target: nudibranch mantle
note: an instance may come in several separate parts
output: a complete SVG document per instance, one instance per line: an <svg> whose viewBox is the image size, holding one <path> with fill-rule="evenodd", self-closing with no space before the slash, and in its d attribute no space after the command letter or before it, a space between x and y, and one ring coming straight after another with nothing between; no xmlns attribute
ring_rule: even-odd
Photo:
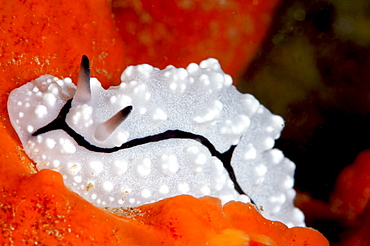
<svg viewBox="0 0 370 246"><path fill-rule="evenodd" d="M248 195L258 207L263 207L262 214L269 219L282 221L289 226L304 225L304 217L300 210L294 207L293 202L295 192L292 187L295 165L278 150L273 148L274 140L279 137L284 123L281 117L272 114L251 95L239 93L232 83L232 78L223 72L217 60L211 58L198 64L191 63L186 69L169 66L162 70L147 65L129 66L121 75L122 83L118 86L113 86L105 90L97 79L88 77L90 83L89 88L80 90L90 91L85 99L82 91L77 97L76 87L69 78L59 79L50 75L44 75L12 91L8 101L8 110L11 122L18 135L28 156L36 162L38 170L47 168L60 172L63 176L66 186L94 204L100 206L135 206L182 194L188 194L196 197L215 196L226 202L230 200L249 201ZM98 151L83 146L65 129L55 129L36 134L35 132L57 119L66 106L65 125L91 145L98 147ZM123 108L126 112L111 134L106 132L105 122L119 114ZM244 194L238 192L229 172L224 168L225 160L230 164L236 180ZM99 150L114 149L108 153Z"/></svg>

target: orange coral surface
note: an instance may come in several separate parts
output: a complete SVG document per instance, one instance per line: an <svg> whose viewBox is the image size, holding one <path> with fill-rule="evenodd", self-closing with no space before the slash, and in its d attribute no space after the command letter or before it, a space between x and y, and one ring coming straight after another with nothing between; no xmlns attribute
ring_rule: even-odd
<svg viewBox="0 0 370 246"><path fill-rule="evenodd" d="M120 0L113 0L113 10L119 31L126 43L131 48L127 50L127 64L135 64L148 63L156 67L163 68L169 64L179 67L186 67L190 61L197 63L210 57L217 58L225 72L237 77L242 73L257 51L266 33L266 29L272 21L272 15L281 0L231 0L225 1L203 0L178 1L156 0L154 4L152 0L138 0L134 1Z"/></svg>
<svg viewBox="0 0 370 246"><path fill-rule="evenodd" d="M250 205L236 202L231 202L222 207L218 199L207 197L198 199L188 196L179 196L133 209L124 208L113 210L116 214L97 208L66 188L60 174L49 170L36 171L33 164L22 151L19 140L10 124L6 109L7 94L13 89L43 74L49 73L56 76L76 78L79 60L83 53L91 58L93 76L99 77L105 87L118 82L123 65L127 63L124 43L112 17L110 1L55 0L51 1L17 1L1 0L0 5L1 14L0 25L0 84L0 141L2 145L0 155L0 222L1 226L0 241L1 245L17 245L28 244L51 245L214 245L317 245L328 245L326 239L317 231L307 228L295 228L289 229L283 224L266 220ZM185 56L184 62L189 63L191 57ZM224 62L230 64L232 59Z"/></svg>

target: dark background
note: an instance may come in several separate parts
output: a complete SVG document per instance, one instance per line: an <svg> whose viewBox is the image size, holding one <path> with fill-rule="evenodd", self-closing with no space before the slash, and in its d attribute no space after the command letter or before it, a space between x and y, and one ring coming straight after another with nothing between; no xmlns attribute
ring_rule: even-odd
<svg viewBox="0 0 370 246"><path fill-rule="evenodd" d="M251 93L264 105L274 113L283 116L286 122L281 138L277 140L275 146L283 151L287 157L296 163L295 187L298 191L310 193L313 198L328 201L338 175L344 167L351 164L359 152L370 148L370 5L370 1L364 0L301 1L297 0L288 0L283 2L274 19L273 25L262 48L253 62L245 73L244 80L239 87L241 91ZM338 241L342 228L338 223L331 221L314 221L307 225L312 226L321 231L332 242Z"/></svg>

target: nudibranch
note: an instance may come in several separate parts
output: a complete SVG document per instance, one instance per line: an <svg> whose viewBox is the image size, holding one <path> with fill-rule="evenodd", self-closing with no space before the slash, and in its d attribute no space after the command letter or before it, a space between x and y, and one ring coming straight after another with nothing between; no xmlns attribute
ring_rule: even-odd
<svg viewBox="0 0 370 246"><path fill-rule="evenodd" d="M26 154L34 160L38 169L50 169L60 172L64 179L66 186L97 206L135 206L182 194L188 194L196 197L211 196L220 198L224 203L231 200L252 201L266 218L281 221L289 226L304 225L304 216L293 204L295 193L293 186L294 163L284 157L282 152L273 148L275 139L279 137L284 123L281 117L273 114L249 94L242 94L233 86L231 76L224 73L216 59L203 60L199 65L192 63L185 69L169 66L162 70L148 65L129 66L121 75L121 84L105 90L96 78L90 78L88 57L83 56L77 87L72 82L70 78L60 79L50 75L44 75L12 91L8 100L8 110L11 122L21 141Z"/></svg>

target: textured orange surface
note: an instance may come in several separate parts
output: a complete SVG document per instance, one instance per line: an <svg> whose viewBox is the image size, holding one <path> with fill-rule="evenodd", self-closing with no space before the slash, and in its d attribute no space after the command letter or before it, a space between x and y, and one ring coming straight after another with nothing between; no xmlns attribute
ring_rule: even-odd
<svg viewBox="0 0 370 246"><path fill-rule="evenodd" d="M249 242L253 245L312 245L319 246L328 244L325 238L317 231L307 228L295 228L289 229L281 223L266 220L256 211L252 205L238 202L231 202L222 207L218 199L209 197L198 199L185 195L167 199L155 203L142 206L135 210L120 217L104 211L92 205L65 187L60 174L49 170L43 170L38 173L17 179L17 185L13 187L6 187L1 181L2 193L2 200L0 206L0 222L2 226L2 234L0 234L0 242L18 245L23 243L49 245L64 244L85 245L150 245L244 245Z"/></svg>
<svg viewBox="0 0 370 246"><path fill-rule="evenodd" d="M6 110L7 94L13 89L43 74L49 73L56 76L76 78L80 58L82 54L89 55L92 66L92 76L98 77L105 87L118 82L122 67L126 60L124 45L112 19L110 1L81 1L77 0L31 1L1 0L0 5L0 85L0 140L1 144L0 159L0 245L19 245L28 244L51 245L191 245L240 245L249 242L251 246L274 245L303 245L297 239L306 241L306 245L328 245L326 239L315 230L300 228L288 229L280 223L264 220L249 204L231 203L222 208L218 199L212 198L197 199L187 196L180 196L144 206L136 210L128 210L121 216L117 216L92 205L65 187L60 174L49 170L36 171L33 164L22 151L19 140L10 124Z"/></svg>
<svg viewBox="0 0 370 246"><path fill-rule="evenodd" d="M128 47L126 64L135 64L148 63L157 67L163 68L170 64L179 67L184 67L188 65L189 61L198 63L203 60L212 57L217 58L225 72L237 77L243 72L259 48L269 26L272 21L273 14L280 0L231 0L225 1L203 0L170 1L164 0L138 0L134 1L120 0L113 0L113 10L119 31Z"/></svg>
<svg viewBox="0 0 370 246"><path fill-rule="evenodd" d="M206 197L198 199L188 196L183 195L178 197L168 199L152 204L144 205L139 208L148 215L137 219L147 224L155 226L161 230L168 233L170 237L184 240L185 245L192 245L197 244L197 240L201 241L205 240L213 245L244 245L241 243L251 240L251 245L328 245L327 241L321 234L314 230L309 228L302 228L298 227L289 229L283 224L279 222L270 221L262 217L256 209L252 205L239 202L229 202L222 207L218 199L210 197Z"/></svg>
<svg viewBox="0 0 370 246"><path fill-rule="evenodd" d="M91 58L93 76L99 77L104 85L115 82L119 84L119 77L122 71L122 66L124 59L124 50L123 43L115 27L111 14L110 6L106 0L88 1L72 0L39 1L35 0L25 1L13 1L1 0L0 5L2 16L0 20L0 48L0 65L1 80L12 82L11 88L17 87L14 82L23 83L47 73L57 76L75 78L79 67L78 65L83 54ZM0 88L4 91L8 91L8 88Z"/></svg>

